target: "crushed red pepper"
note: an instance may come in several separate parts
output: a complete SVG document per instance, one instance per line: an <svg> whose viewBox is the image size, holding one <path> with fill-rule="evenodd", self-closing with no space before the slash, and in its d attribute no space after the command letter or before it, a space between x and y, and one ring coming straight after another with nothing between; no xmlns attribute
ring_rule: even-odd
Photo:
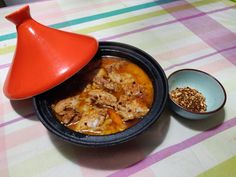
<svg viewBox="0 0 236 177"><path fill-rule="evenodd" d="M190 111L197 112L205 112L207 109L206 100L203 94L198 91L198 90L188 87L183 87L185 88L177 88L171 91L170 94L171 99L177 104L182 107Z"/></svg>

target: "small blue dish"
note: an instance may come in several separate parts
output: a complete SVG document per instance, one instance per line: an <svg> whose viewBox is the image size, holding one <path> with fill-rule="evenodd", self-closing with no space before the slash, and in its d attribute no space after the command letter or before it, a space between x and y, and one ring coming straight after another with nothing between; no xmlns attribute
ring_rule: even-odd
<svg viewBox="0 0 236 177"><path fill-rule="evenodd" d="M177 88L181 88L188 87L193 88L197 90L203 94L205 96L206 100L207 109L206 112L196 112L190 111L180 106L173 101L169 95L169 99L168 103L171 110L177 114L185 118L194 120L203 119L208 117L219 111L224 105L226 101L226 94L225 90L220 82L215 78L207 73L204 72L199 70L191 69L183 69L175 72L171 74L168 78L169 89L169 93L173 90Z"/></svg>

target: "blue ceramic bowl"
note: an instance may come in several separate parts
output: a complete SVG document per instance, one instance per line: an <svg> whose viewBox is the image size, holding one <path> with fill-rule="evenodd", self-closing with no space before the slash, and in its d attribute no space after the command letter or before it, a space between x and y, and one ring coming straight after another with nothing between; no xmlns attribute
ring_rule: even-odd
<svg viewBox="0 0 236 177"><path fill-rule="evenodd" d="M187 87L187 86L195 89L202 93L205 96L206 100L207 109L206 112L200 112L202 113L194 112L190 111L180 106L173 101L169 95L169 99L168 104L172 111L173 111L177 114L185 118L194 120L203 119L208 117L212 115L221 109L224 105L226 101L226 93L222 85L217 79L210 75L202 71L197 70L193 69L182 69L184 70L179 70L171 74L168 78L169 89L169 93L173 90L178 87L180 88Z"/></svg>

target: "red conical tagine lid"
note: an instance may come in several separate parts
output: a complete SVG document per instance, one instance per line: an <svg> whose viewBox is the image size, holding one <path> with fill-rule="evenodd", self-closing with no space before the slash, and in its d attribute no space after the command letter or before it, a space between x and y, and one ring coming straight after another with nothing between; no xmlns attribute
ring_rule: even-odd
<svg viewBox="0 0 236 177"><path fill-rule="evenodd" d="M29 10L29 6L25 6L17 11L5 17L14 23L15 23L17 30L17 44L15 54L4 85L4 94L10 99L26 99L46 91L58 85L73 75L86 65L91 60L98 50L98 44L97 40L89 36L76 34L53 29L40 24L31 18Z"/></svg>

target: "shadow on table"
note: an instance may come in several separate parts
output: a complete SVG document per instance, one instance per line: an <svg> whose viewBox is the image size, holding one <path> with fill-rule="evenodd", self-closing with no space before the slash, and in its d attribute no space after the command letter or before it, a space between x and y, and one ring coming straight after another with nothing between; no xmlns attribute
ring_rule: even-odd
<svg viewBox="0 0 236 177"><path fill-rule="evenodd" d="M38 117L36 117L34 112L35 112L33 107L33 103L32 99L26 99L24 100L10 100L10 103L12 107L15 111L16 112L23 118L35 121L39 120L36 118Z"/></svg>
<svg viewBox="0 0 236 177"><path fill-rule="evenodd" d="M195 130L204 131L212 128L215 127L219 126L224 122L225 118L225 111L226 110L222 109L220 111L213 115L205 119L199 120L191 120L183 118L175 114L172 115L178 122L187 127Z"/></svg>
<svg viewBox="0 0 236 177"><path fill-rule="evenodd" d="M162 143L168 131L170 122L170 115L169 111L165 110L159 120L152 125L148 130L141 135L130 141L119 145L109 147L101 148L87 148L78 146L68 143L64 142L50 133L49 132L49 136L51 140L55 146L64 157L73 162L82 166L95 169L112 170L124 168L131 165L136 163L142 160L149 154L158 146Z"/></svg>

